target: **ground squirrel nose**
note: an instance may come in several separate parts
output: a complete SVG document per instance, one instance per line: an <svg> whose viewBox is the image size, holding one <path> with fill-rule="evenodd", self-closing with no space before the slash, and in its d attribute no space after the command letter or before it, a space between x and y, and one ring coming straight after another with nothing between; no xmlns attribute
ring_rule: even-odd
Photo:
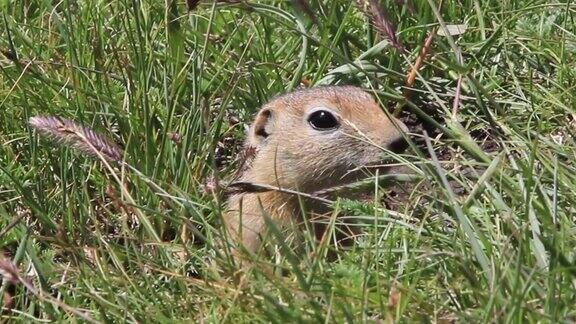
<svg viewBox="0 0 576 324"><path fill-rule="evenodd" d="M398 131L397 137L387 144L387 149L395 153L399 154L405 151L408 147L408 143L403 135L403 133L408 133L409 129L408 128L401 120L394 118L395 127L397 127Z"/></svg>
<svg viewBox="0 0 576 324"><path fill-rule="evenodd" d="M408 142L403 138L405 137L399 137L388 144L388 150L389 150L395 153L399 154L406 150L408 146Z"/></svg>

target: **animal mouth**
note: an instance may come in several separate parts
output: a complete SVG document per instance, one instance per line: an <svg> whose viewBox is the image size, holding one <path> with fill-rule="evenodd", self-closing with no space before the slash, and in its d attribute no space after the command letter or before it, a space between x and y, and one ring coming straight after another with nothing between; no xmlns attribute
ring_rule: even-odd
<svg viewBox="0 0 576 324"><path fill-rule="evenodd" d="M372 161L359 166L351 171L355 172L358 170L362 170L367 171L372 173L376 172L385 173L395 166L397 166L399 161L396 155L403 153L407 149L409 145L407 141L404 137L399 137L386 145L387 150L393 153L384 158L380 159L376 161Z"/></svg>
<svg viewBox="0 0 576 324"><path fill-rule="evenodd" d="M381 161L379 163L367 164L356 168L349 171L350 174L355 174L357 179L369 178L373 176L377 173L382 174L388 173L393 167L398 164L392 163L388 163L388 161Z"/></svg>
<svg viewBox="0 0 576 324"><path fill-rule="evenodd" d="M389 173L391 169L403 164L399 159L397 155L403 152L409 144L403 138L400 140L396 140L387 145L387 149L394 154L389 154L381 159L369 161L355 166L354 168L350 169L344 174L343 178L348 179L360 180L369 178L375 175L376 173L383 174Z"/></svg>
<svg viewBox="0 0 576 324"><path fill-rule="evenodd" d="M359 187L364 187L368 183L372 183L376 174L382 175L390 173L390 170L395 166L388 164L382 164L386 162L380 161L380 164L374 164L359 166L352 169L347 172L341 177L338 185L330 186L312 193L319 196L328 195L338 192Z"/></svg>
<svg viewBox="0 0 576 324"><path fill-rule="evenodd" d="M370 179L375 175L378 174L382 175L388 173L396 164L389 164L387 160L382 160L376 163L365 164L354 168L347 171L341 178L342 182L347 184Z"/></svg>

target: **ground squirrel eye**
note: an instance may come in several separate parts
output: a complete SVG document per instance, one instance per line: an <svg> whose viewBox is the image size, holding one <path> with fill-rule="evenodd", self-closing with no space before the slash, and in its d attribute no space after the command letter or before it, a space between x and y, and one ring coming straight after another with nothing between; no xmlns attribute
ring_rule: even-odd
<svg viewBox="0 0 576 324"><path fill-rule="evenodd" d="M312 127L318 130L328 130L336 128L340 125L337 119L334 114L326 110L317 110L310 114L308 118L308 121Z"/></svg>

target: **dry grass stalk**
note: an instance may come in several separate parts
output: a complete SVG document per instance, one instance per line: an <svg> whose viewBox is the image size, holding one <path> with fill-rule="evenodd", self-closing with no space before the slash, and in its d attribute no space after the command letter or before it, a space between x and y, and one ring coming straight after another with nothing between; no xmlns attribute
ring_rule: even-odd
<svg viewBox="0 0 576 324"><path fill-rule="evenodd" d="M409 73L406 80L406 87L410 88L414 85L417 75L417 71L422 67L429 52L433 41L436 34L437 34L436 29L433 29L427 38L421 50L419 55L416 60Z"/></svg>
<svg viewBox="0 0 576 324"><path fill-rule="evenodd" d="M18 284L21 280L18 269L14 263L9 259L1 255L0 256L0 274L5 282L7 282L11 284Z"/></svg>
<svg viewBox="0 0 576 324"><path fill-rule="evenodd" d="M405 89L403 91L403 95L406 100L410 100L411 96L411 89L415 83L418 72L423 66L432 46L435 35L438 34L434 28L426 39L422 48L415 62L411 67L410 71L406 77ZM396 108L393 113L394 116L399 117L404 107L401 103Z"/></svg>
<svg viewBox="0 0 576 324"><path fill-rule="evenodd" d="M309 1L305 0L291 0L294 5L302 12L309 17L314 24L317 24L317 20L311 7Z"/></svg>
<svg viewBox="0 0 576 324"><path fill-rule="evenodd" d="M121 162L123 158L123 150L110 140L99 134L92 129L79 124L71 120L53 116L37 116L30 118L29 123L33 128L37 130L39 134L51 139L60 144L69 145L91 156L102 157L109 161Z"/></svg>
<svg viewBox="0 0 576 324"><path fill-rule="evenodd" d="M84 153L101 159L104 165L109 171L114 180L120 185L122 196L126 200L128 205L136 206L137 204L127 188L126 184L108 162L114 161L120 163L123 167L127 167L139 176L155 191L169 197L168 193L145 176L135 168L123 161L123 151L116 144L89 128L81 125L73 121L58 117L50 116L41 117L37 116L30 119L29 123L33 127L42 135L54 140L59 144L68 145L79 150ZM155 242L162 242L151 223L139 208L133 208L140 222L151 236Z"/></svg>
<svg viewBox="0 0 576 324"><path fill-rule="evenodd" d="M33 283L27 278L23 277L20 273L18 268L12 260L0 254L0 273L6 282L14 285L21 284L32 294L37 298L45 302L48 302L60 308L65 311L75 315L87 322L92 323L100 323L85 313L85 312L72 307L53 297L48 293L35 287Z"/></svg>
<svg viewBox="0 0 576 324"><path fill-rule="evenodd" d="M403 44L397 36L395 24L391 20L388 14L382 6L378 0L356 0L356 2L361 11L368 17L376 29L381 35L389 40L394 47L402 51L405 51Z"/></svg>

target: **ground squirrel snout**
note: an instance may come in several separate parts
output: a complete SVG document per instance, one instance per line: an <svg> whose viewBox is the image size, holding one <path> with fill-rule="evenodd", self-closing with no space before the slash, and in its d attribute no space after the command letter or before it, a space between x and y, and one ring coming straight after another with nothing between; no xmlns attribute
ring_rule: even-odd
<svg viewBox="0 0 576 324"><path fill-rule="evenodd" d="M285 94L268 103L261 108L249 130L244 149L255 152L240 176L240 181L274 186L309 193L351 181L358 177L358 168L383 162L387 151L402 152L406 146L402 133L407 127L400 121L388 116L369 93L352 86L335 86L307 89ZM227 214L223 217L225 224L235 242L254 252L259 246L260 236L265 230L264 214L280 225L298 215L300 207L296 196L275 191L260 193L246 193L229 197ZM315 210L313 202L308 209Z"/></svg>

